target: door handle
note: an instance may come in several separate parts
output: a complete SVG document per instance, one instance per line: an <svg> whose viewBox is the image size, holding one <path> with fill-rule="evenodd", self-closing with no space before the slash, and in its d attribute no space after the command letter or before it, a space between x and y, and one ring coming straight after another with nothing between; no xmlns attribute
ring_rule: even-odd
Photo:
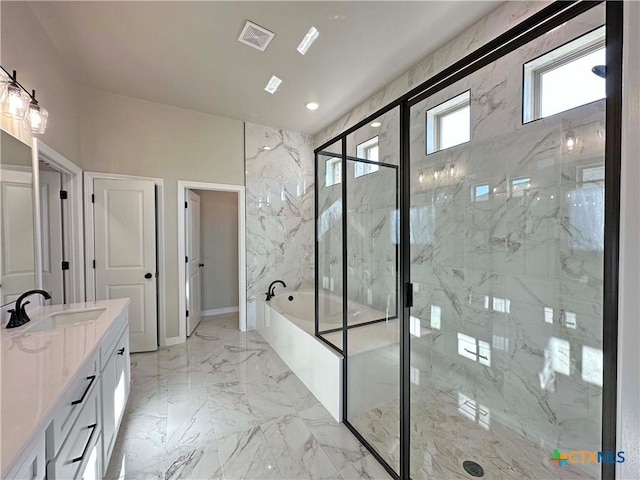
<svg viewBox="0 0 640 480"><path fill-rule="evenodd" d="M144 276L145 279L151 279L153 275L150 273L146 273Z"/></svg>
<svg viewBox="0 0 640 480"><path fill-rule="evenodd" d="M121 348L117 351L117 355L121 355L120 356L124 354L125 348L123 347Z"/></svg>
<svg viewBox="0 0 640 480"><path fill-rule="evenodd" d="M199 263L199 267L204 267L204 263Z"/></svg>

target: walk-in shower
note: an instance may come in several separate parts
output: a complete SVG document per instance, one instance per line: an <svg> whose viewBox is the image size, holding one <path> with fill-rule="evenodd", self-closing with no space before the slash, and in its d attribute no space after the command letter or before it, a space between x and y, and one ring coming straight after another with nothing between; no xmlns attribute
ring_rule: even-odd
<svg viewBox="0 0 640 480"><path fill-rule="evenodd" d="M619 131L609 127L619 117L620 71L611 65L620 59L619 31L606 26L620 23L620 5L584 2L551 4L525 22L316 150L316 336L344 355L344 422L395 477L414 478L612 478L615 457L615 378L616 286L607 278L615 278L618 222L615 199L619 190ZM559 462L573 451L603 452L579 461Z"/></svg>

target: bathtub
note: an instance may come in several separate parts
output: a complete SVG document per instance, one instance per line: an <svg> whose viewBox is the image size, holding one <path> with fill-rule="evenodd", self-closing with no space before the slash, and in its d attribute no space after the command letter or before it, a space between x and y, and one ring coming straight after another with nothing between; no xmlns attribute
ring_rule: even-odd
<svg viewBox="0 0 640 480"><path fill-rule="evenodd" d="M289 367L337 421L342 422L342 367L343 357L314 336L314 292L310 291L280 292L268 302L259 300L257 307L256 326L258 331ZM288 300L289 296L293 296L293 301Z"/></svg>
<svg viewBox="0 0 640 480"><path fill-rule="evenodd" d="M283 292L273 297L270 303L271 308L285 316L291 321L311 335L315 335L315 303L313 290L302 290L293 292ZM339 297L321 293L320 304L320 310L322 319L319 327L320 331L330 330L343 327L342 299ZM355 325L388 317L386 313L348 300L347 304L348 312L348 325Z"/></svg>
<svg viewBox="0 0 640 480"><path fill-rule="evenodd" d="M258 301L256 325L258 331L270 344L278 354L338 422L342 420L342 388L343 356L315 337L315 306L313 289L289 292L281 292L268 301ZM397 319L390 318L386 313L354 302L347 302L349 324L354 325L384 318L386 321L349 330L349 357L356 356L398 343L400 333ZM342 302L340 298L325 294L319 299L322 316L321 330L329 330L342 327ZM342 330L336 332L324 334L323 337L340 348L342 347Z"/></svg>

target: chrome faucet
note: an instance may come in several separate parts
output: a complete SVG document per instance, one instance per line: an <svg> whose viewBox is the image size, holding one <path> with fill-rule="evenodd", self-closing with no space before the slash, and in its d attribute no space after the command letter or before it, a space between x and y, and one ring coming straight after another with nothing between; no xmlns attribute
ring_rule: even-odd
<svg viewBox="0 0 640 480"><path fill-rule="evenodd" d="M268 290L266 293L266 301L270 301L271 298L275 295L274 291L275 287L275 284L281 283L284 288L286 288L286 284L281 280L277 280L272 282L269 286Z"/></svg>
<svg viewBox="0 0 640 480"><path fill-rule="evenodd" d="M51 299L51 295L47 292L43 290L30 290L21 295L15 302L15 308L10 310L11 317L5 328L13 328L21 326L30 321L25 309L26 305L30 303L29 301L23 302L25 298L33 294L41 294L46 300Z"/></svg>

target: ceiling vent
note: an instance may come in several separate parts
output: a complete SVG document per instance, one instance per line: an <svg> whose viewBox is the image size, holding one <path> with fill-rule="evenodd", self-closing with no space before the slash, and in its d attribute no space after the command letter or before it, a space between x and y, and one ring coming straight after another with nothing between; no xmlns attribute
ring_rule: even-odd
<svg viewBox="0 0 640 480"><path fill-rule="evenodd" d="M264 52L276 34L261 27L253 22L247 21L242 30L238 39L238 41Z"/></svg>

